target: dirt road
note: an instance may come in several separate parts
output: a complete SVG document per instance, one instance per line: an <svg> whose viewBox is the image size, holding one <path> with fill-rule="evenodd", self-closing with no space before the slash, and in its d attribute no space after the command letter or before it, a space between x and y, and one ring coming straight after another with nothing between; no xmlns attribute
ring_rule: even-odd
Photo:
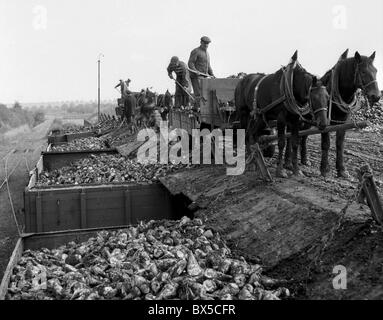
<svg viewBox="0 0 383 320"><path fill-rule="evenodd" d="M10 196L17 219L21 225L22 220L23 200L23 192L28 180L28 173L35 165L40 156L40 152L46 147L46 135L49 129L52 124L53 120L48 120L32 129L24 126L8 132L5 138L3 137L0 147L0 186L2 186L0 190L0 277L1 279L18 236L18 232L12 211ZM5 165L7 165L7 170L8 174L14 170L12 175L9 180L9 194L7 184L3 183L5 178Z"/></svg>

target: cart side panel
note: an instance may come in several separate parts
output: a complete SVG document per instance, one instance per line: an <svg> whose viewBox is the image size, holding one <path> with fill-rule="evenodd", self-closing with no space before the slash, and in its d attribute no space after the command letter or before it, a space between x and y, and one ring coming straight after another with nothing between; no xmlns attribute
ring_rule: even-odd
<svg viewBox="0 0 383 320"><path fill-rule="evenodd" d="M24 250L23 242L24 241L20 238L17 242L14 250L12 254L6 269L2 280L0 284L0 300L4 300L7 293L10 280L14 267L16 266L21 257Z"/></svg>
<svg viewBox="0 0 383 320"><path fill-rule="evenodd" d="M218 114L216 103L216 98L221 101L228 102L234 100L235 89L241 79L224 78L222 79L215 79L201 78L200 81L201 90L201 94L205 102L201 102L201 122L218 126L222 125L220 118ZM216 97L212 97L212 93L214 90Z"/></svg>
<svg viewBox="0 0 383 320"><path fill-rule="evenodd" d="M50 171L61 168L70 164L78 160L86 158L93 154L116 154L119 152L115 149L108 149L106 150L100 150L84 151L62 152L42 152L43 161L43 165L44 169Z"/></svg>
<svg viewBox="0 0 383 320"><path fill-rule="evenodd" d="M48 143L51 144L63 143L67 142L67 136L65 135L54 135L52 134L48 136Z"/></svg>
<svg viewBox="0 0 383 320"><path fill-rule="evenodd" d="M73 141L77 139L87 138L90 137L94 137L96 136L96 132L92 131L87 131L85 132L76 133L70 134L65 135L68 137L66 139L68 143Z"/></svg>
<svg viewBox="0 0 383 320"><path fill-rule="evenodd" d="M144 188L135 188L131 190L131 212L132 210L131 222L134 224L140 221L145 220L149 220L153 219L157 220L164 219L170 219L174 218L174 214L171 209L171 201L169 192L160 184L153 185L149 185Z"/></svg>
<svg viewBox="0 0 383 320"><path fill-rule="evenodd" d="M93 228L99 228L125 225L143 220L158 219L173 219L173 213L170 205L171 201L169 193L160 183L145 185L111 185L75 187L31 190L27 188L25 192L25 231L29 233L36 232L44 232Z"/></svg>
<svg viewBox="0 0 383 320"><path fill-rule="evenodd" d="M108 227L113 226L117 226L126 224L125 219L125 205L124 188L98 188L94 189L86 190L86 218L87 224L86 228Z"/></svg>

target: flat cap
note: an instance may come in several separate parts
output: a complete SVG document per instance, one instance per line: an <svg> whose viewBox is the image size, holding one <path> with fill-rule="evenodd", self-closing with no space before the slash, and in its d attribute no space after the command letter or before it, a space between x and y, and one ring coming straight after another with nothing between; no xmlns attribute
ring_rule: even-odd
<svg viewBox="0 0 383 320"><path fill-rule="evenodd" d="M179 59L177 56L173 56L171 59L171 63L176 63L180 60Z"/></svg>
<svg viewBox="0 0 383 320"><path fill-rule="evenodd" d="M211 41L209 37L205 36L204 35L201 39L201 41L205 42L206 43L210 43Z"/></svg>

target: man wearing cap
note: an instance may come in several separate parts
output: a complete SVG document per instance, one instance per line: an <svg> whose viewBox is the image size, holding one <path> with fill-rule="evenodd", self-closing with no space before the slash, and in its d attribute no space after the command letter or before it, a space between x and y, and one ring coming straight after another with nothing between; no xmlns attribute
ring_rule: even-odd
<svg viewBox="0 0 383 320"><path fill-rule="evenodd" d="M179 83L176 83L175 98L175 107L187 106L189 103L189 95L190 94L186 93L191 91L190 80L189 72L185 63L181 61L177 56L172 57L169 65L167 68L169 78L173 79L173 71L176 75L176 81Z"/></svg>
<svg viewBox="0 0 383 320"><path fill-rule="evenodd" d="M200 88L198 79L201 77L205 77L210 76L215 77L212 69L210 63L210 58L207 49L211 40L205 36L201 38L201 42L199 47L195 49L191 52L189 60L188 65L190 72L190 77L192 84L194 93L196 97L200 97Z"/></svg>

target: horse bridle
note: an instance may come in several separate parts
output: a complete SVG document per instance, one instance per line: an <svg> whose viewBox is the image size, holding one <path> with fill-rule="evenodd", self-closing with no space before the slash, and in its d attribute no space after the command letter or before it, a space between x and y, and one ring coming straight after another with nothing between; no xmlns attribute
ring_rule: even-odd
<svg viewBox="0 0 383 320"><path fill-rule="evenodd" d="M318 113L322 111L326 111L328 110L327 106L320 108L316 110L313 110L313 109L311 106L312 114L316 115ZM325 89L327 90L326 86L322 86L324 85L320 86L312 87L311 90L312 91L314 90ZM311 98L310 100L310 105L311 103Z"/></svg>
<svg viewBox="0 0 383 320"><path fill-rule="evenodd" d="M316 110L314 110L312 106L311 97L309 102L310 108L310 114L311 114L314 121L310 121L306 119L302 116L300 117L300 121L304 122L313 126L317 126L318 125L314 122L315 120L316 114L322 111L323 111L327 112L328 108L327 107L323 107ZM324 85L320 86L311 87L310 92L316 90L323 89L327 89Z"/></svg>
<svg viewBox="0 0 383 320"><path fill-rule="evenodd" d="M354 82L357 86L360 85L360 87L364 90L362 91L366 91L366 88L375 83L377 83L377 81L376 79L371 81L366 84L363 83L363 78L360 72L359 66L360 68L360 66L363 62L359 63L357 63L356 66L355 71ZM357 83L358 82L360 83Z"/></svg>

